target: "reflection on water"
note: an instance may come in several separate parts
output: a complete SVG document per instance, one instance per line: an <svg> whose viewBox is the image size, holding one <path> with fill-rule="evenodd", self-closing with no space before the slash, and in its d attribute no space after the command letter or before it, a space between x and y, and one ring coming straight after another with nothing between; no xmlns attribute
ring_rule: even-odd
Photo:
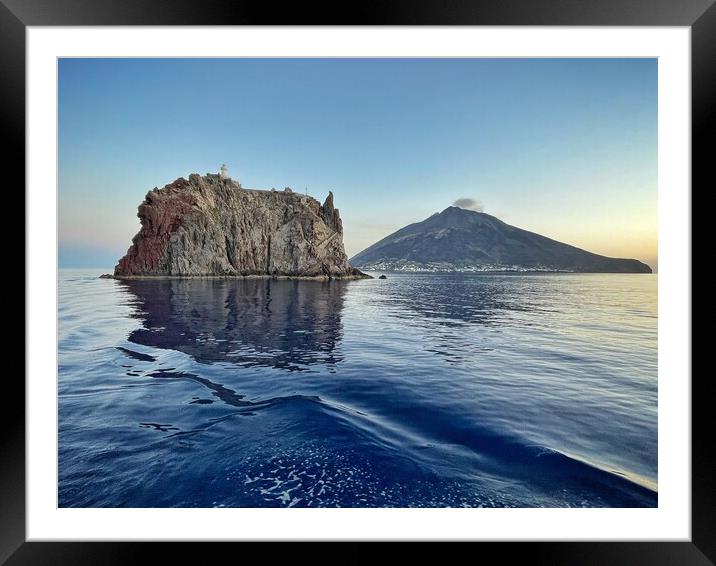
<svg viewBox="0 0 716 566"><path fill-rule="evenodd" d="M388 307L395 308L394 316L413 321L420 321L430 326L458 327L468 324L490 325L499 322L499 317L502 312L508 310L522 310L528 307L523 304L511 303L506 295L507 287L502 280L495 278L486 280L484 284L479 286L471 285L469 279L456 276L445 285L435 286L428 280L418 278L404 282L399 286L386 285L386 292L381 301Z"/></svg>
<svg viewBox="0 0 716 566"><path fill-rule="evenodd" d="M543 308L530 302L528 294L520 301L514 301L514 280L497 277L482 278L479 284L475 284L476 277L455 275L437 286L426 277L403 278L398 285L391 281L385 284L378 298L379 307L385 316L416 328L422 328L428 340L423 342L425 351L440 357L450 364L457 364L478 359L483 353L492 350L483 331L492 330L499 331L500 327L510 323L515 314L521 312L537 311Z"/></svg>
<svg viewBox="0 0 716 566"><path fill-rule="evenodd" d="M294 371L303 371L313 364L322 364L332 367L342 360L337 350L342 336L341 315L347 281L310 281L255 279L172 279L168 280L141 280L121 281L122 285L135 297L136 316L142 320L142 327L129 334L129 341L146 346L182 351L202 363L227 362L244 367L267 366Z"/></svg>
<svg viewBox="0 0 716 566"><path fill-rule="evenodd" d="M381 301L387 307L393 309L393 316L407 320L419 322L431 327L439 326L457 328L467 325L498 326L514 320L519 313L534 313L550 312L554 310L544 303L544 292L530 281L511 275L465 275L455 274L437 286L429 279L418 277L400 281L400 285L386 285ZM532 322L529 318L522 322Z"/></svg>

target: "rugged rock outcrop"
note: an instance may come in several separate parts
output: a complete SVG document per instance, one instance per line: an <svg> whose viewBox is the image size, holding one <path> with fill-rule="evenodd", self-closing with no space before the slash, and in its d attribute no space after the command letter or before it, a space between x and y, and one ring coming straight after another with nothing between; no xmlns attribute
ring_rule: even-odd
<svg viewBox="0 0 716 566"><path fill-rule="evenodd" d="M119 260L114 272L115 277L168 276L235 276L258 275L301 277L350 278L369 277L348 265L344 249L342 223L330 192L323 206L314 198L296 193L287 188L282 191L245 190L237 182L211 174L204 176L193 174L188 179L180 178L160 189L156 188L149 192L137 210L142 226L125 256Z"/></svg>

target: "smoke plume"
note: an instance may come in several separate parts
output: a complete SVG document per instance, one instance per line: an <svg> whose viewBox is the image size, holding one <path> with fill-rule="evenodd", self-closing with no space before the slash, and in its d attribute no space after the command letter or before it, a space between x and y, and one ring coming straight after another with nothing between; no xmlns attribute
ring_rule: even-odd
<svg viewBox="0 0 716 566"><path fill-rule="evenodd" d="M479 200L471 198L464 198L459 198L453 202L453 206L478 212L484 212L484 208L482 204Z"/></svg>

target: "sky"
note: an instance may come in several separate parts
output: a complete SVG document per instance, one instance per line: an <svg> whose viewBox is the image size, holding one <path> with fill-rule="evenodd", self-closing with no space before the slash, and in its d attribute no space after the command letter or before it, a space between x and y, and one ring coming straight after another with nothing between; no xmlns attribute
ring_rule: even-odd
<svg viewBox="0 0 716 566"><path fill-rule="evenodd" d="M323 201L331 189L343 220L345 249L349 257L403 226L420 221L462 199L463 206L476 206L508 223L607 256L636 258L657 269L657 59L104 59L59 59L58 109L59 113L59 266L111 268L126 251L139 227L136 211L147 191L193 173L217 172L225 162L233 179L250 188L290 187Z"/></svg>

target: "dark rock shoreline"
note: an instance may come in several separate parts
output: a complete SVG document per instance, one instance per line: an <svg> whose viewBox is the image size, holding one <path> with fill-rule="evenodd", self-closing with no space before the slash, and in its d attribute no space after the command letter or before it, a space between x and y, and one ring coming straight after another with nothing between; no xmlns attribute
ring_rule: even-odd
<svg viewBox="0 0 716 566"><path fill-rule="evenodd" d="M102 274L98 278L103 279L126 280L142 280L165 279L217 279L234 280L257 279L272 279L276 280L285 279L312 280L320 281L339 280L348 280L373 279L373 277L360 271L355 268L354 272L344 275L331 276L323 275L281 275L259 274L235 275L125 275Z"/></svg>

